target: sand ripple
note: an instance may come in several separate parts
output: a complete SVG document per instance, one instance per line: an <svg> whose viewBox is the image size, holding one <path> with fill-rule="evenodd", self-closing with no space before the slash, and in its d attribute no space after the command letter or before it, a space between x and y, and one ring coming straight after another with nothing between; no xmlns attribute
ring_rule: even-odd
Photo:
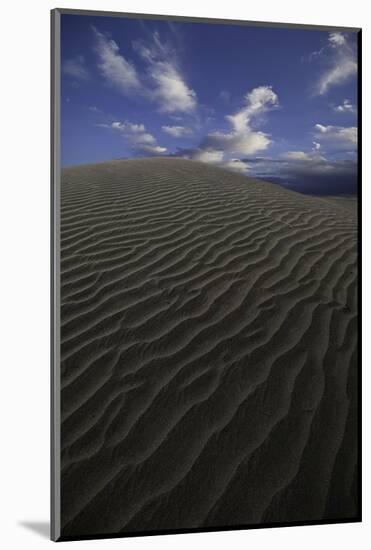
<svg viewBox="0 0 371 550"><path fill-rule="evenodd" d="M309 197L200 163L175 159L152 159L112 162L63 170L61 208L62 502L62 536L244 525L263 523L352 518L357 515L357 407L356 403L357 371L357 227L354 208L348 208L345 202Z"/></svg>

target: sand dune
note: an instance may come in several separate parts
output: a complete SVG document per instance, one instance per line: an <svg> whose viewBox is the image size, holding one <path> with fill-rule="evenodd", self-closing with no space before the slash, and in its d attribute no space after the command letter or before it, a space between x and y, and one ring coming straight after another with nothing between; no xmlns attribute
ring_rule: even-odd
<svg viewBox="0 0 371 550"><path fill-rule="evenodd" d="M357 458L356 356L357 306L356 300L357 232L355 209L340 201L309 197L198 162L175 159L144 159L119 161L64 169L62 179L61 211L62 501L62 535L66 537L108 533L216 527L262 523L351 518L356 516Z"/></svg>

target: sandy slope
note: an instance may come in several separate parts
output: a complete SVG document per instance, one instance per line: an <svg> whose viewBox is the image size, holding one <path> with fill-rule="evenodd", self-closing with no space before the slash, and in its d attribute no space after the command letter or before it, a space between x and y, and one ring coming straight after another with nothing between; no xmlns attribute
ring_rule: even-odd
<svg viewBox="0 0 371 550"><path fill-rule="evenodd" d="M203 164L179 159L141 159L64 169L62 181L62 293L62 534L79 536L88 534L186 528L354 517L356 513L356 310L356 212L331 201L302 195Z"/></svg>

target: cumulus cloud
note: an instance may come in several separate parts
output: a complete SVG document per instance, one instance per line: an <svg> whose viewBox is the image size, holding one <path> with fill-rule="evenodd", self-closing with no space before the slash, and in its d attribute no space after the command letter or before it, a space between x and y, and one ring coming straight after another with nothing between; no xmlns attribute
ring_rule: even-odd
<svg viewBox="0 0 371 550"><path fill-rule="evenodd" d="M334 110L339 113L354 113L356 112L356 108L351 102L349 99L345 99L341 104L334 107Z"/></svg>
<svg viewBox="0 0 371 550"><path fill-rule="evenodd" d="M98 67L105 80L121 92L125 94L132 93L141 89L141 84L136 69L133 64L128 61L120 52L119 47L115 41L106 37L103 33L99 32L94 26L93 28L96 38L96 50L98 57Z"/></svg>
<svg viewBox="0 0 371 550"><path fill-rule="evenodd" d="M140 145L150 145L154 146L156 144L156 140L152 134L148 133L135 133L131 135L131 139L132 143Z"/></svg>
<svg viewBox="0 0 371 550"><path fill-rule="evenodd" d="M245 132L252 118L265 112L278 104L278 98L277 96L270 86L260 86L247 93L245 96L245 101L246 105L234 115L229 115L226 117L231 123L236 132Z"/></svg>
<svg viewBox="0 0 371 550"><path fill-rule="evenodd" d="M196 149L178 149L177 153L173 154L173 156L177 156L210 164L229 170L236 172L245 174L249 172L250 166L248 163L240 159L232 158L225 160L223 151Z"/></svg>
<svg viewBox="0 0 371 550"><path fill-rule="evenodd" d="M243 107L235 113L225 117L231 128L228 132L216 131L207 134L196 149L180 149L176 155L212 164L216 164L245 174L249 169L248 165L239 158L244 155L250 155L266 149L272 143L269 135L255 128L258 118L278 105L278 97L270 86L260 86L245 94Z"/></svg>
<svg viewBox="0 0 371 550"><path fill-rule="evenodd" d="M245 105L236 113L232 115L227 115L226 118L232 127L231 131L226 133L218 131L208 134L201 144L201 149L224 151L232 154L243 155L249 155L265 149L270 145L271 140L269 135L261 131L254 130L252 126L253 119L278 105L278 97L269 86L260 86L247 93L244 99Z"/></svg>
<svg viewBox="0 0 371 550"><path fill-rule="evenodd" d="M222 166L223 167L230 170L240 173L245 174L249 172L250 168L249 164L239 159L232 159L228 161L223 163Z"/></svg>
<svg viewBox="0 0 371 550"><path fill-rule="evenodd" d="M342 150L348 148L352 150L356 149L357 143L357 127L346 127L329 125L315 124L315 137L319 140L324 142L328 145L333 145Z"/></svg>
<svg viewBox="0 0 371 550"><path fill-rule="evenodd" d="M164 147L158 145L156 138L146 130L145 124L135 124L137 123L115 121L109 124L99 124L98 126L112 129L118 132L129 141L135 154L142 154L157 155L165 153L168 150Z"/></svg>
<svg viewBox="0 0 371 550"><path fill-rule="evenodd" d="M240 154L244 155L251 154L266 149L271 142L270 138L265 133L258 131L254 131L248 128L243 132L232 132L228 133L218 132L210 133L204 140L202 144L202 148L221 150L234 154Z"/></svg>
<svg viewBox="0 0 371 550"><path fill-rule="evenodd" d="M62 66L62 70L64 74L78 80L89 80L89 73L85 63L85 58L81 55L74 58L65 61Z"/></svg>
<svg viewBox="0 0 371 550"><path fill-rule="evenodd" d="M327 68L322 74L316 86L316 93L319 95L325 95L331 87L341 85L348 81L351 77L356 75L357 71L357 67L356 50L349 36L344 33L329 33L328 44L328 48L323 49L322 53L327 61Z"/></svg>
<svg viewBox="0 0 371 550"><path fill-rule="evenodd" d="M162 126L162 131L168 134L173 137L177 138L186 137L192 134L192 130L189 128L182 126Z"/></svg>
<svg viewBox="0 0 371 550"><path fill-rule="evenodd" d="M196 150L193 154L192 156L193 160L197 160L203 162L214 164L218 164L222 162L224 154L223 151L203 150Z"/></svg>

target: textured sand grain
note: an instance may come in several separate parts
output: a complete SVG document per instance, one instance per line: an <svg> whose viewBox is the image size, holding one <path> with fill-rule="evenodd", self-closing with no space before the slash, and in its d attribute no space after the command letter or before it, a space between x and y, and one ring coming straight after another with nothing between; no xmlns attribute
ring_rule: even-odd
<svg viewBox="0 0 371 550"><path fill-rule="evenodd" d="M357 314L356 291L357 242L355 210L344 202L305 196L200 163L176 159L123 160L63 170L61 204L62 509L62 536L257 524L255 523L352 518L357 514L357 453L356 436Z"/></svg>

